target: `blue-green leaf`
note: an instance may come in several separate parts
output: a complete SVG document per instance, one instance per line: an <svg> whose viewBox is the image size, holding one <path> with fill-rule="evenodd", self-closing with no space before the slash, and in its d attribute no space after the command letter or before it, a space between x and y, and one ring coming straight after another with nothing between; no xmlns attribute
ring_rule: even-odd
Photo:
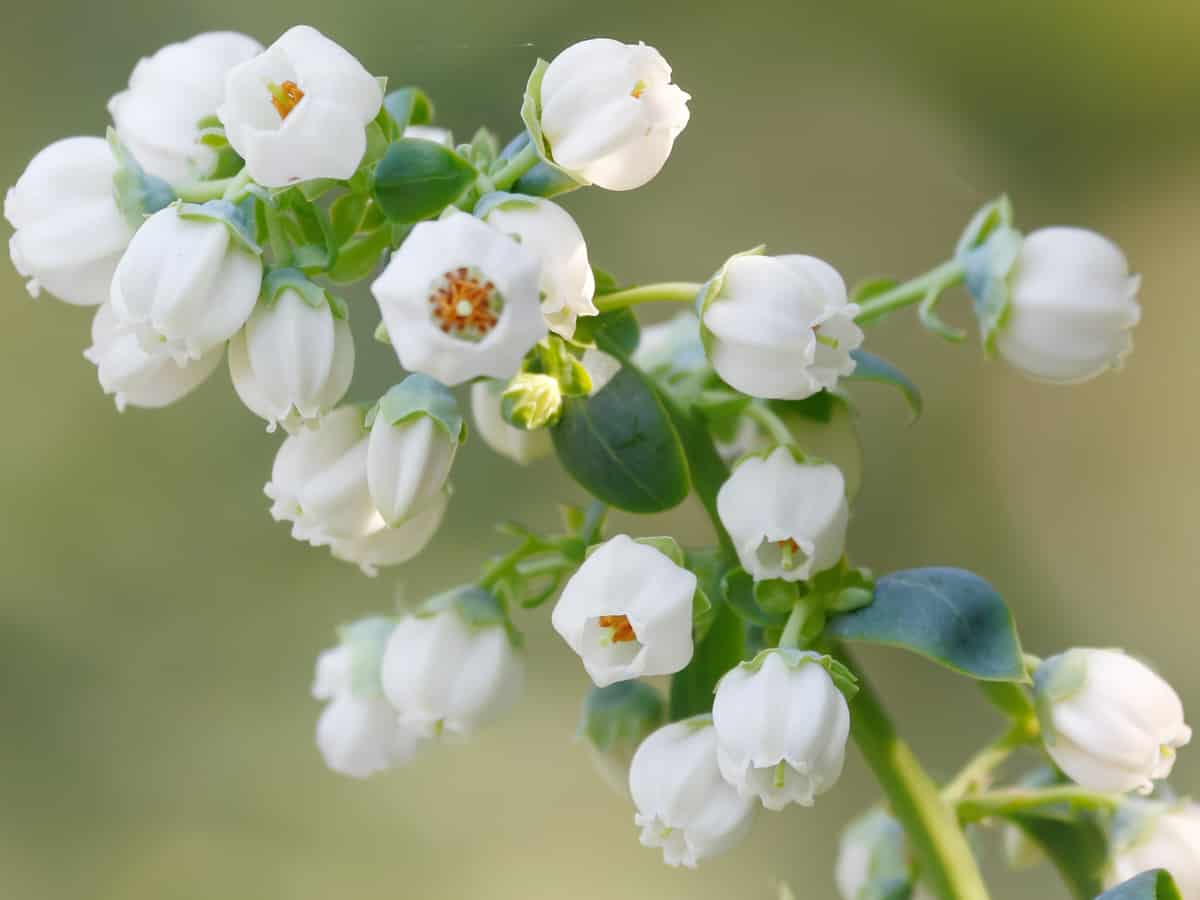
<svg viewBox="0 0 1200 900"><path fill-rule="evenodd" d="M450 149L430 141L415 139L400 139L389 146L374 171L373 194L380 209L391 222L405 224L417 222L437 215L454 202L473 184L477 176L475 168L464 158Z"/></svg>
<svg viewBox="0 0 1200 900"><path fill-rule="evenodd" d="M1167 871L1159 869L1145 872L1122 884L1103 893L1097 900L1181 900L1181 894L1173 878Z"/></svg>
<svg viewBox="0 0 1200 900"><path fill-rule="evenodd" d="M614 348L626 356L631 356L637 348L640 338L640 325L631 309L619 309L596 316L579 317L572 340L579 344L601 344L609 348Z"/></svg>
<svg viewBox="0 0 1200 900"><path fill-rule="evenodd" d="M853 373L845 377L849 379L866 380L890 385L900 390L912 413L914 422L920 415L923 409L923 398L916 384L895 366L879 357L859 349L851 352L851 357L855 360L856 366Z"/></svg>
<svg viewBox="0 0 1200 900"><path fill-rule="evenodd" d="M846 640L886 645L910 650L960 673L984 681L1027 682L1022 652L1010 612L1000 595L982 577L954 568L926 568L898 572L882 577L875 584L873 603L865 608L833 617L828 624L829 635Z"/></svg>

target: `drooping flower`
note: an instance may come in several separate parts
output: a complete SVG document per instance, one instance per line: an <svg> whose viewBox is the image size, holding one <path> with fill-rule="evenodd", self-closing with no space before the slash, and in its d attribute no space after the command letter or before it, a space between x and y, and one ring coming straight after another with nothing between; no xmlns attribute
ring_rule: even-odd
<svg viewBox="0 0 1200 900"><path fill-rule="evenodd" d="M1144 872L1156 869L1165 869L1173 876L1182 900L1195 900L1200 897L1200 805L1186 802L1179 803L1134 801L1127 804L1118 814L1114 837L1112 862L1107 881L1109 888L1122 883Z"/></svg>
<svg viewBox="0 0 1200 900"><path fill-rule="evenodd" d="M511 459L521 465L526 465L553 453L553 445L548 429L526 430L512 426L503 417L501 410L501 399L506 386L505 382L494 380L481 380L471 386L471 403L476 432L492 450Z"/></svg>
<svg viewBox="0 0 1200 900"><path fill-rule="evenodd" d="M92 344L84 353L84 357L97 367L98 379L105 394L114 395L118 410L123 411L126 407L161 408L181 399L205 381L221 362L222 350L217 347L201 358L178 364L168 355L147 353L136 336L119 328L110 308L106 303L97 310L92 326Z"/></svg>
<svg viewBox="0 0 1200 900"><path fill-rule="evenodd" d="M559 54L545 69L540 85L540 126L553 161L580 182L611 190L628 190L642 186L658 174L668 159L675 140L689 122L688 95L671 82L671 67L657 50L644 44L624 44L613 39L597 38L576 43Z"/></svg>
<svg viewBox="0 0 1200 900"><path fill-rule="evenodd" d="M166 45L151 56L139 60L130 77L128 88L112 97L108 105L118 136L148 173L174 183L211 175L217 160L217 152L201 142L198 122L215 114L224 96L226 76L230 69L262 52L262 46L250 37L235 32L211 32L197 35L185 41Z"/></svg>
<svg viewBox="0 0 1200 900"><path fill-rule="evenodd" d="M148 353L167 353L179 363L200 358L224 344L245 324L254 309L262 282L263 265L257 249L233 223L238 213L227 204L217 202L200 206L186 204L165 208L151 216L136 234L116 268L111 287L111 307L121 327L136 333Z"/></svg>
<svg viewBox="0 0 1200 900"><path fill-rule="evenodd" d="M388 526L378 511L374 514L361 537L337 539L331 543L331 552L334 558L357 565L368 577L376 577L379 569L401 565L416 557L429 545L440 526L447 508L451 492L448 488L433 498L425 505L396 526Z"/></svg>
<svg viewBox="0 0 1200 900"><path fill-rule="evenodd" d="M822 260L809 256L793 255L773 257L750 253L733 257L707 285L701 302L704 343L715 371L732 387L751 396L768 399L804 399L823 389L834 389L840 377L853 373L856 364L849 354L862 344L863 333L853 321L859 307L848 302L845 284L838 272Z"/></svg>
<svg viewBox="0 0 1200 900"><path fill-rule="evenodd" d="M390 339L404 368L423 373L451 386L482 376L507 379L516 373L523 357L547 332L539 301L540 263L536 255L496 229L471 216L455 212L444 219L417 224L372 287Z"/></svg>
<svg viewBox="0 0 1200 900"><path fill-rule="evenodd" d="M578 316L594 316L599 313L593 302L595 283L583 235L572 217L558 205L547 199L500 194L483 197L477 212L484 221L511 237L538 256L541 263L540 295L542 312L550 329L567 339L572 338Z"/></svg>
<svg viewBox="0 0 1200 900"><path fill-rule="evenodd" d="M524 664L518 653L504 615L495 598L481 588L467 586L437 597L401 620L388 641L383 660L382 678L385 694L399 713L401 722L426 738L445 735L463 737L504 715L518 700L523 683Z"/></svg>
<svg viewBox="0 0 1200 900"><path fill-rule="evenodd" d="M755 811L753 802L739 796L736 790L722 778L717 761L717 736L710 717L702 716L673 723L657 730L642 742L634 756L629 773L630 792L637 809L634 822L641 830L640 840L644 846L661 848L667 865L695 868L701 860L729 850L748 835Z"/></svg>
<svg viewBox="0 0 1200 900"><path fill-rule="evenodd" d="M1175 763L1176 750L1189 743L1193 731L1185 724L1182 702L1170 685L1143 663L1119 650L1076 648L1042 662L1034 674L1037 705L1046 750L1059 768L1077 783L1095 792L1151 792L1155 781L1168 777Z"/></svg>
<svg viewBox="0 0 1200 900"><path fill-rule="evenodd" d="M1025 237L1010 276L1009 308L995 336L995 348L1009 364L1028 375L1046 381L1066 383L1085 381L1119 365L1132 349L1132 330L1142 314L1136 298L1141 278L1130 274L1128 262L1119 247L1099 234L1080 228L1055 227L1038 230Z"/></svg>
<svg viewBox="0 0 1200 900"><path fill-rule="evenodd" d="M913 876L912 855L902 826L896 819L878 808L862 816L847 827L840 842L834 875L836 884L841 900L865 900L870 897L887 896L886 891L890 889L897 897L904 886L911 883ZM917 885L912 889L911 900L934 900L924 885Z"/></svg>
<svg viewBox="0 0 1200 900"><path fill-rule="evenodd" d="M292 434L305 425L312 425L336 406L348 390L353 374L355 355L353 336L342 305L313 283L291 270L278 270L268 275L266 287L247 323L229 342L229 363L232 380L239 397L250 410L267 421L269 431L279 424Z"/></svg>
<svg viewBox="0 0 1200 900"><path fill-rule="evenodd" d="M829 658L813 652L779 649L763 651L753 660L731 669L719 682L713 708L713 720L718 742L718 760L723 777L745 798L758 798L767 809L780 810L790 803L812 806L816 796L830 789L841 775L850 723L848 703L828 668L837 665Z"/></svg>
<svg viewBox="0 0 1200 900"><path fill-rule="evenodd" d="M844 478L837 467L829 463L799 462L788 447L778 447L765 457L751 457L742 462L720 489L717 500L719 517L733 540L741 566L757 580L778 579L801 581L836 564L842 557L849 517Z"/></svg>
<svg viewBox="0 0 1200 900"><path fill-rule="evenodd" d="M671 674L683 669L693 656L692 616L698 578L657 548L638 542L626 535L617 535L595 549L567 584L551 615L554 628L579 656L591 679L600 687L637 677Z"/></svg>
<svg viewBox="0 0 1200 900"><path fill-rule="evenodd" d="M76 305L93 306L107 302L114 271L135 230L122 213L115 198L114 181L119 166L109 145L101 138L73 137L55 142L38 153L6 196L4 215L16 231L8 244L14 268L27 280L28 292L36 298L43 289L62 300Z"/></svg>
<svg viewBox="0 0 1200 900"><path fill-rule="evenodd" d="M384 94L380 83L350 53L310 26L297 26L284 33L269 49L228 71L223 102L217 113L225 127L229 143L242 157L252 178L264 186L277 188L316 178L349 179L356 171L366 151L366 126L379 114Z"/></svg>

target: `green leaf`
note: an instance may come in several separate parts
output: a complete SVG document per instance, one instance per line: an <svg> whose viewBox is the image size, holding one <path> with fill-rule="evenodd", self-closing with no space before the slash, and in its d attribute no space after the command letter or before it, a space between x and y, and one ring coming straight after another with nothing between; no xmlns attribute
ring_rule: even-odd
<svg viewBox="0 0 1200 900"><path fill-rule="evenodd" d="M578 318L573 339L575 343L587 345L595 344L611 353L615 351L625 356L631 355L637 348L640 337L640 327L633 311L629 309L619 309L596 316Z"/></svg>
<svg viewBox="0 0 1200 900"><path fill-rule="evenodd" d="M850 353L856 364L854 372L845 378L877 382L890 385L900 390L910 409L914 421L921 415L923 408L923 399L917 386L902 372L892 364L859 348Z"/></svg>
<svg viewBox="0 0 1200 900"><path fill-rule="evenodd" d="M679 437L664 407L638 371L624 366L601 391L588 398L570 398L565 402L559 422L550 430L554 445L565 468L584 487L597 498L617 508L636 513L651 513L673 508L686 498L690 489L687 463Z"/></svg>
<svg viewBox="0 0 1200 900"><path fill-rule="evenodd" d="M390 229L386 227L343 244L333 268L325 275L329 280L337 284L349 284L357 282L371 274L377 266L384 251L389 247Z"/></svg>
<svg viewBox="0 0 1200 900"><path fill-rule="evenodd" d="M703 640L697 645L692 660L687 667L672 677L669 707L669 717L672 722L711 711L716 684L728 671L741 662L744 652L744 630L741 620L724 604L719 604L716 609L712 624Z"/></svg>
<svg viewBox="0 0 1200 900"><path fill-rule="evenodd" d="M1077 900L1091 900L1102 890L1109 857L1109 847L1104 828L1092 818L1081 818L1074 821L1065 821L1057 817L1023 813L1005 817L1044 851L1055 866Z"/></svg>
<svg viewBox="0 0 1200 900"><path fill-rule="evenodd" d="M715 617L718 606L722 603L722 579L728 564L726 558L719 548L709 548L701 550L689 551L685 553L686 568L697 575L698 585L693 605L693 630L694 640L699 642L704 639Z"/></svg>
<svg viewBox="0 0 1200 900"><path fill-rule="evenodd" d="M352 238L358 231L365 217L369 198L361 194L347 193L335 200L330 207L330 218L334 241L340 247Z"/></svg>
<svg viewBox="0 0 1200 900"><path fill-rule="evenodd" d="M1166 870L1158 869L1142 873L1128 881L1103 893L1097 900L1182 900L1180 892L1172 876Z"/></svg>
<svg viewBox="0 0 1200 900"><path fill-rule="evenodd" d="M373 195L381 210L390 221L403 224L414 223L437 215L454 202L474 183L478 173L468 161L453 151L433 142L413 139L400 139L389 146L374 172Z"/></svg>
<svg viewBox="0 0 1200 900"><path fill-rule="evenodd" d="M617 279L612 273L593 265L591 268L594 278L595 286L595 296L599 297L608 294L617 292L621 289L620 284Z"/></svg>
<svg viewBox="0 0 1200 900"><path fill-rule="evenodd" d="M826 630L833 638L905 648L962 674L984 681L1028 682L1022 652L1010 612L1000 595L985 580L967 571L951 568L922 568L894 573L878 579L871 606L831 618Z"/></svg>
<svg viewBox="0 0 1200 900"><path fill-rule="evenodd" d="M424 91L416 87L404 87L386 95L383 102L383 107L391 121L393 128L389 136L393 139L399 138L408 125L426 125L433 121L434 109L432 102Z"/></svg>

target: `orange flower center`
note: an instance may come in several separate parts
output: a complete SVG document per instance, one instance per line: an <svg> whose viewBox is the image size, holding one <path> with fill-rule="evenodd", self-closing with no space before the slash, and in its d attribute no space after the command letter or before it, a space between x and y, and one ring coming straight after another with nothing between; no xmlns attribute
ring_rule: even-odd
<svg viewBox="0 0 1200 900"><path fill-rule="evenodd" d="M271 94L271 101L281 119L286 119L304 97L304 93L295 82L288 80L279 85L269 84L268 89Z"/></svg>
<svg viewBox="0 0 1200 900"><path fill-rule="evenodd" d="M481 340L496 326L504 302L492 281L484 281L484 275L472 268L462 267L446 273L437 280L429 297L434 323L445 333L457 338L473 342Z"/></svg>
<svg viewBox="0 0 1200 900"><path fill-rule="evenodd" d="M631 96L635 99L640 99L647 87L646 82L639 80L635 85L631 92Z"/></svg>
<svg viewBox="0 0 1200 900"><path fill-rule="evenodd" d="M607 628L611 630L611 639L614 643L631 642L637 639L636 632L626 616L622 615L606 615L598 618L597 623L601 628Z"/></svg>

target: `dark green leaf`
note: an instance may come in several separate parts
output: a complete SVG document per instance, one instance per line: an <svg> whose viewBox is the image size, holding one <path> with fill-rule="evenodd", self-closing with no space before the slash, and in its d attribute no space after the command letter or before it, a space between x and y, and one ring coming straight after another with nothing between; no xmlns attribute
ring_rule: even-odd
<svg viewBox="0 0 1200 900"><path fill-rule="evenodd" d="M720 678L741 661L744 653L744 629L741 621L725 604L719 604L706 637L698 644L690 664L672 678L669 708L669 718L675 721L711 711L715 687Z"/></svg>
<svg viewBox="0 0 1200 900"><path fill-rule="evenodd" d="M341 246L356 234L363 221L365 216L369 198L361 194L347 193L336 200L330 207L330 217L334 239L337 245Z"/></svg>
<svg viewBox="0 0 1200 900"><path fill-rule="evenodd" d="M413 223L435 216L457 200L475 181L477 173L467 160L453 151L433 142L413 139L400 139L389 146L375 170L373 192L382 212L390 221L398 223Z"/></svg>
<svg viewBox="0 0 1200 900"><path fill-rule="evenodd" d="M999 595L982 577L954 568L924 568L895 573L880 578L875 586L873 603L862 609L833 617L828 624L829 635L842 639L898 647L915 652L960 673L984 681L1027 682L1022 652L1009 609Z"/></svg>
<svg viewBox="0 0 1200 900"><path fill-rule="evenodd" d="M855 371L846 378L871 381L890 385L899 389L907 402L915 420L922 413L923 403L921 393L915 384L897 368L890 363L860 349L852 351L851 355L856 363Z"/></svg>
<svg viewBox="0 0 1200 900"><path fill-rule="evenodd" d="M429 98L419 87L405 87L389 93L384 99L383 106L393 125L394 131L389 137L399 138L408 125L422 125L431 123L434 115L433 105Z"/></svg>
<svg viewBox="0 0 1200 900"><path fill-rule="evenodd" d="M755 585L752 576L739 567L727 573L723 580L723 596L725 601L735 614L747 623L764 627L781 627L786 623L787 614L773 613L762 609L756 601Z"/></svg>
<svg viewBox="0 0 1200 900"><path fill-rule="evenodd" d="M1100 824L1089 818L1081 818L1075 821L1064 821L1058 817L1030 814L1017 814L1007 818L1044 851L1058 870L1074 896L1080 900L1091 900L1103 887L1104 874L1108 864L1109 848L1104 829ZM1147 900L1155 896L1149 893Z"/></svg>
<svg viewBox="0 0 1200 900"><path fill-rule="evenodd" d="M599 297L608 294L617 292L621 289L618 281L613 274L595 266L591 267L595 283L595 296Z"/></svg>
<svg viewBox="0 0 1200 900"><path fill-rule="evenodd" d="M640 325L631 309L620 309L596 316L580 317L577 321L576 328L573 338L576 343L585 344L597 344L601 349L625 356L631 355L637 348L640 336Z"/></svg>
<svg viewBox="0 0 1200 900"><path fill-rule="evenodd" d="M689 493L688 467L678 435L659 399L637 371L626 366L600 391L592 397L567 399L560 421L550 430L557 453L567 471L595 497L620 509L640 513L658 512L678 506Z"/></svg>
<svg viewBox="0 0 1200 900"><path fill-rule="evenodd" d="M366 277L376 268L384 251L389 247L390 229L385 227L376 231L355 239L343 246L333 267L326 275L329 280L338 284L348 284L357 282Z"/></svg>
<svg viewBox="0 0 1200 900"><path fill-rule="evenodd" d="M1145 872L1101 895L1097 900L1182 900L1180 892L1172 876L1165 870L1159 869Z"/></svg>

